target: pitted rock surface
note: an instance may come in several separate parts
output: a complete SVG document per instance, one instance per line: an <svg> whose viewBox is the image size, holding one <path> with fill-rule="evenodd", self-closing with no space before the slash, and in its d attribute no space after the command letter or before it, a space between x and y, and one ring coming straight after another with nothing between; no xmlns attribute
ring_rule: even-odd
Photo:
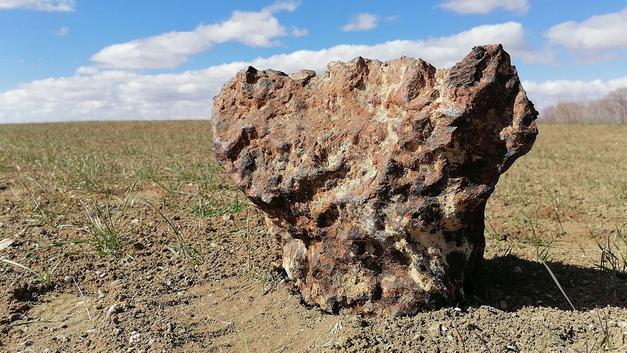
<svg viewBox="0 0 627 353"><path fill-rule="evenodd" d="M251 67L237 74L214 100L212 123L216 156L231 178L255 205L265 213L270 227L284 245L283 267L300 290L305 301L331 312L339 311L369 315L406 315L462 301L464 280L482 258L484 247L484 208L499 178L516 159L530 150L537 134L535 122L537 112L526 96L509 56L499 44L474 48L461 62L449 69L437 69L422 60L404 57L386 62L361 58L348 62L331 62L323 75L306 70L291 75L271 70L259 71Z"/></svg>

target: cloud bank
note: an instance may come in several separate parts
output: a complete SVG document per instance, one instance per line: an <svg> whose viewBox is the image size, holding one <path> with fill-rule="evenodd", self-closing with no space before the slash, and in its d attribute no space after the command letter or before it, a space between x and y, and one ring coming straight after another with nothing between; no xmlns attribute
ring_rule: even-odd
<svg viewBox="0 0 627 353"><path fill-rule="evenodd" d="M612 91L620 88L627 87L627 76L609 80L592 80L588 81L576 80L553 80L541 82L523 81L523 86L527 92L530 98L534 101L535 105L541 109L561 101L573 101L577 102L588 101L602 98Z"/></svg>
<svg viewBox="0 0 627 353"><path fill-rule="evenodd" d="M75 5L74 0L0 0L0 10L4 10L21 9L38 11L51 12L71 12L75 10Z"/></svg>
<svg viewBox="0 0 627 353"><path fill-rule="evenodd" d="M547 31L546 35L551 43L560 45L572 51L580 51L587 52L604 49L627 49L627 7L619 12L593 16L581 22L569 21L558 24L552 27Z"/></svg>
<svg viewBox="0 0 627 353"><path fill-rule="evenodd" d="M502 43L514 58L531 58L535 54L527 48L524 30L520 23L507 22L499 24L478 26L452 35L424 40L394 40L372 45L361 45L345 44L319 50L302 50L245 61L227 63L202 69L175 73L148 75L132 71L94 67L79 68L73 76L40 80L22 84L11 90L0 93L0 123L19 122L91 120L208 119L211 115L212 97L218 93L222 85L238 71L250 65L260 69L273 68L289 73L305 68L322 71L328 62L338 60L350 60L357 56L386 60L406 56L420 57L439 67L449 67L464 57L473 46L488 43ZM572 81L524 82L524 86L533 100L540 109L560 99L590 99L600 97L614 88L627 86L627 77L608 81Z"/></svg>
<svg viewBox="0 0 627 353"><path fill-rule="evenodd" d="M291 72L306 68L322 71L328 62L336 60L350 60L357 56L386 60L399 57L403 55L421 57L440 67L450 66L465 56L473 46L491 42L500 42L513 54L527 54L523 27L519 23L508 22L500 24L479 26L453 35L425 40L395 40L373 45L340 45L320 50L300 50L289 53L259 58L246 62L234 62L210 67L205 69L168 74L146 75L131 71L103 69L94 67L79 68L74 76L41 80L20 85L14 89L0 93L0 122L121 119L198 119L209 118L211 113L211 98L218 93L221 86L239 70L251 65L260 69L271 68Z"/></svg>
<svg viewBox="0 0 627 353"><path fill-rule="evenodd" d="M518 13L526 13L529 8L528 0L447 0L439 4L441 8L461 14L486 14L498 9L510 11Z"/></svg>

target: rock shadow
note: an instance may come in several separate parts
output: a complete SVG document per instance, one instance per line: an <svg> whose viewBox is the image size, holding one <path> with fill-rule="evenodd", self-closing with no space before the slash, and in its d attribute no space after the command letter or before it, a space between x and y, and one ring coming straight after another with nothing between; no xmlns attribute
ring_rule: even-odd
<svg viewBox="0 0 627 353"><path fill-rule="evenodd" d="M466 282L465 291L471 306L488 305L507 311L515 311L527 306L558 308L564 310L572 310L568 303L542 263L523 259L510 255L484 260L482 264ZM581 267L555 262L546 262L577 310L587 310L609 306L627 308L627 278L619 276L615 273L598 269Z"/></svg>

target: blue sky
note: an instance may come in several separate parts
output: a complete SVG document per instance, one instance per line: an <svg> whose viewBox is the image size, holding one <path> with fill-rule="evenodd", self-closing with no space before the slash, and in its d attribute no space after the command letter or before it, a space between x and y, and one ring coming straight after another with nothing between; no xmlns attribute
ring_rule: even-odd
<svg viewBox="0 0 627 353"><path fill-rule="evenodd" d="M402 55L419 56L439 67L451 66L475 45L500 41L510 53L531 98L542 108L561 100L575 100L599 98L613 89L627 86L627 1L593 0L487 0L383 1L379 0L329 1L324 0L278 1L125 0L0 0L0 100L0 122L116 119L167 119L206 118L210 116L211 98L228 78L247 64L289 71L307 67L322 71L329 60L348 60L359 55L387 60Z"/></svg>

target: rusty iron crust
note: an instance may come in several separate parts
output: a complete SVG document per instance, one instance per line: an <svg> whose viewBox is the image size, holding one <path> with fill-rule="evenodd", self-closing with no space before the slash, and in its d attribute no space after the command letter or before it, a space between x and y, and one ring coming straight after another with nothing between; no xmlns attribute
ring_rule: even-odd
<svg viewBox="0 0 627 353"><path fill-rule="evenodd" d="M538 114L528 99L508 55L499 44L474 48L462 61L449 69L437 69L423 60L405 57L385 62L360 58L347 62L332 62L321 76L307 69L291 75L272 70L259 71L251 67L237 74L214 100L212 123L216 157L231 178L254 204L265 213L272 232L280 239L284 250L283 267L300 290L305 301L330 312L346 312L370 315L406 315L462 301L464 280L482 258L484 249L484 208L500 176L518 158L530 150L537 134L535 120Z"/></svg>

